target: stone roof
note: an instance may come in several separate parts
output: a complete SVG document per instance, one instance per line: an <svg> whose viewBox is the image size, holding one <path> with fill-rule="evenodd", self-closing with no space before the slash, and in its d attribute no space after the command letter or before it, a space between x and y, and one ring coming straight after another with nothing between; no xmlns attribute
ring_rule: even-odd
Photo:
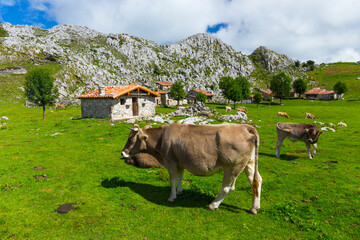
<svg viewBox="0 0 360 240"><path fill-rule="evenodd" d="M104 93L100 95L99 93L99 89L89 92L78 97L79 99L98 98L110 98L115 99L121 96L129 93L135 90L140 91L138 90L142 90L148 93L148 95L152 95L156 97L160 97L160 94L157 93L145 87L141 86L137 84L131 84L129 85L120 85L108 86L102 87L105 89Z"/></svg>

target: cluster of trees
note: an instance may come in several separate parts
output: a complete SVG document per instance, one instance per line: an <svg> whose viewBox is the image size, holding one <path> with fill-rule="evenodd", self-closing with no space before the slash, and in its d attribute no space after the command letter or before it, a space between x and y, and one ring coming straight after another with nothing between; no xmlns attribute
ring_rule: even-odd
<svg viewBox="0 0 360 240"><path fill-rule="evenodd" d="M220 78L219 85L219 87L221 90L224 98L230 101L234 101L234 109L237 101L238 101L242 102L244 99L248 99L250 96L250 83L247 78L241 76L234 78L233 78L229 76L225 76L225 77Z"/></svg>

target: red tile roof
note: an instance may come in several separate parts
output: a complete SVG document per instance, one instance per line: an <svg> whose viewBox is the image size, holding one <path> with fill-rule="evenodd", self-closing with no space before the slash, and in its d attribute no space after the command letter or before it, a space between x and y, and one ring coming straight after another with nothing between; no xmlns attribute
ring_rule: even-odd
<svg viewBox="0 0 360 240"><path fill-rule="evenodd" d="M156 93L161 94L166 94L170 92L168 91L159 91Z"/></svg>
<svg viewBox="0 0 360 240"><path fill-rule="evenodd" d="M307 95L313 95L322 94L320 93L327 91L324 89L318 88L314 88L305 93Z"/></svg>
<svg viewBox="0 0 360 240"><path fill-rule="evenodd" d="M173 82L157 82L157 84L159 84L163 86L170 86L174 84Z"/></svg>
<svg viewBox="0 0 360 240"><path fill-rule="evenodd" d="M213 96L213 94L208 93L202 90L197 89L193 89L190 91L194 91L199 93L200 92L206 95L207 96Z"/></svg>
<svg viewBox="0 0 360 240"><path fill-rule="evenodd" d="M331 90L329 91L325 91L318 94L322 95L333 94L335 94L335 91Z"/></svg>
<svg viewBox="0 0 360 240"><path fill-rule="evenodd" d="M142 90L148 93L148 95L153 95L157 97L161 97L159 96L161 95L145 87L141 86L137 84L133 84L129 85L122 85L108 86L104 87L105 89L105 94L101 95L99 95L99 89L97 89L88 93L82 95L78 97L79 99L96 98L110 98L115 99L123 95L135 90Z"/></svg>
<svg viewBox="0 0 360 240"><path fill-rule="evenodd" d="M267 90L260 90L260 91L269 95L272 95L273 94L271 90L269 89L265 89Z"/></svg>

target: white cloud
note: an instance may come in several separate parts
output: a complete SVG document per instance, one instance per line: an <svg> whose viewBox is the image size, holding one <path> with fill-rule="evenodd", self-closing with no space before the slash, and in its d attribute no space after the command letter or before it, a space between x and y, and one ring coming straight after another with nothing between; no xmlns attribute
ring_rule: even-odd
<svg viewBox="0 0 360 240"><path fill-rule="evenodd" d="M266 46L273 50L299 60L304 61L311 59L318 63L332 61L339 58L343 61L351 61L358 60L360 49L360 0L304 0L300 1L270 0L266 1L254 0L160 0L30 0L32 7L45 12L60 24L72 24L83 25L104 33L126 33L152 40L161 44L171 42L175 42L197 33L206 31L207 27L220 23L228 23L228 28L223 28L213 35L233 46L237 50L248 54L261 45Z"/></svg>
<svg viewBox="0 0 360 240"><path fill-rule="evenodd" d="M16 4L16 0L0 0L0 6L14 6Z"/></svg>

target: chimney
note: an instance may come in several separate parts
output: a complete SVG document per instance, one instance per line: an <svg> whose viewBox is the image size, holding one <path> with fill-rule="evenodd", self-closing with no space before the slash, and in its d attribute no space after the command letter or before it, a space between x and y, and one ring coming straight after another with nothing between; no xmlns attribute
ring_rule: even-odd
<svg viewBox="0 0 360 240"><path fill-rule="evenodd" d="M104 96L105 94L105 87L103 86L101 86L97 89L99 90L99 94L97 95Z"/></svg>

